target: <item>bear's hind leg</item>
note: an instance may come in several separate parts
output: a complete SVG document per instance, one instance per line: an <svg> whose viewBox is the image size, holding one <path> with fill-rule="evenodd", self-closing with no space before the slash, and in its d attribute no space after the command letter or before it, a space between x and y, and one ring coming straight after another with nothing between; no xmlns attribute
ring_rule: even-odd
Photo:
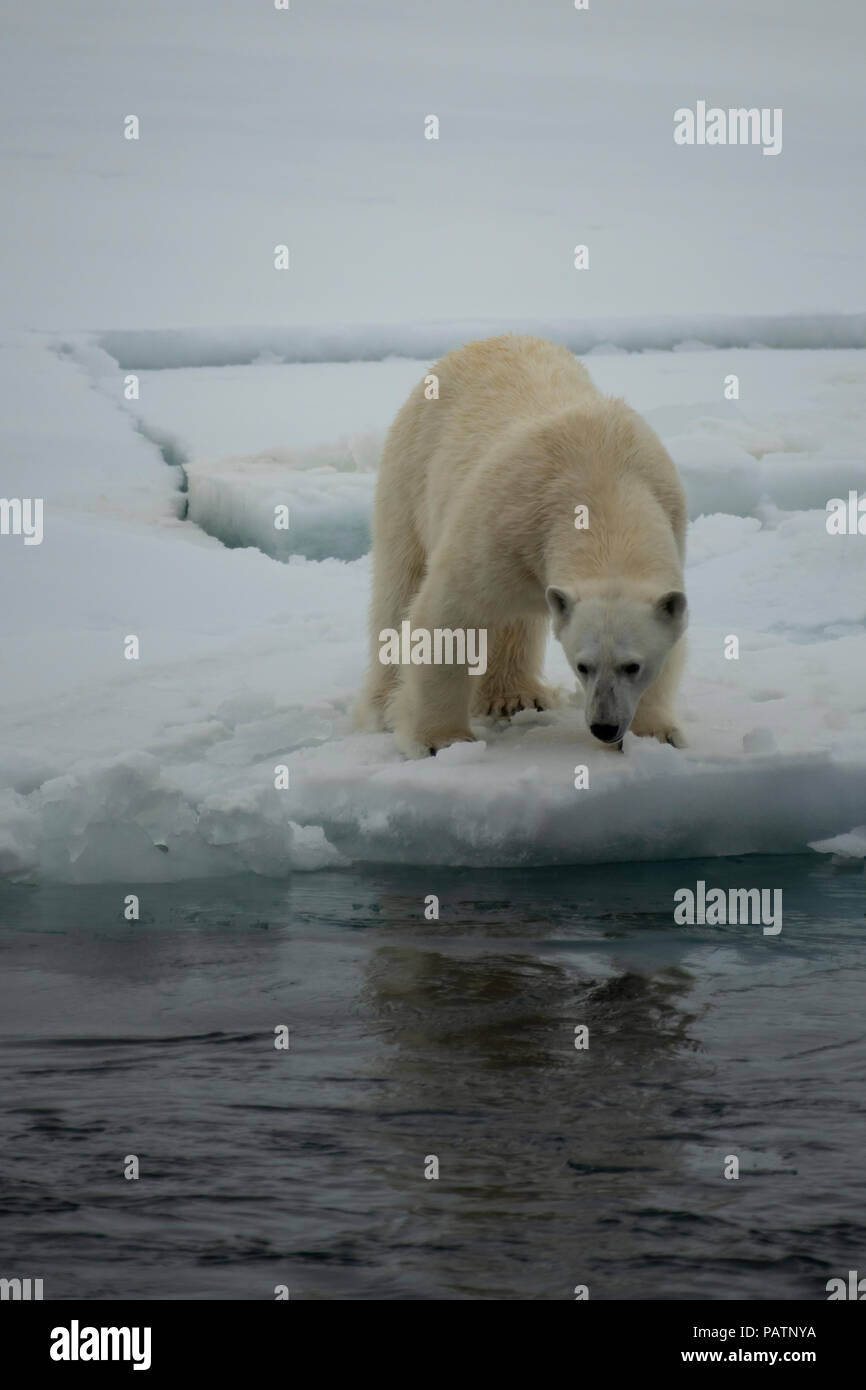
<svg viewBox="0 0 866 1390"><path fill-rule="evenodd" d="M454 743L475 741L468 724L469 702L469 676L465 666L441 666L427 665L407 667L402 681L397 688L389 707L389 724L393 727L398 748L409 757L433 756L441 749Z"/></svg>
<svg viewBox="0 0 866 1390"><path fill-rule="evenodd" d="M376 537L373 555L373 575L369 622L369 661L367 677L354 711L353 722L355 727L381 731L392 726L389 715L390 705L396 695L402 675L402 666L380 662L380 634L389 628L398 633L423 579L425 567L424 550L414 533L402 531L393 535L383 534Z"/></svg>
<svg viewBox="0 0 866 1390"><path fill-rule="evenodd" d="M470 678L467 665L449 661L438 664L434 661L423 664L409 664L402 668L402 678L390 698L386 715L387 724L394 729L398 747L411 758L429 755L453 743L475 740L469 726L470 689L478 678ZM450 598L458 586L447 572L436 566L435 556L431 563L431 570L421 587L409 615L412 634L425 632L431 640L436 629L456 630L460 625L453 620Z"/></svg>
<svg viewBox="0 0 866 1390"><path fill-rule="evenodd" d="M549 622L543 616L497 624L489 629L487 637L488 668L484 676L473 680L473 713L479 716L508 717L524 709L544 710L559 703L555 692L543 684L540 679Z"/></svg>

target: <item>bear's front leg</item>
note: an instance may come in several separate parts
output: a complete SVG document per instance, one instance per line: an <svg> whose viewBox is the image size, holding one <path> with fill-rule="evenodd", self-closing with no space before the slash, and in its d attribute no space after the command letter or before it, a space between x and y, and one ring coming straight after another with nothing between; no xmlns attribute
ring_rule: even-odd
<svg viewBox="0 0 866 1390"><path fill-rule="evenodd" d="M466 667L457 665L413 665L405 668L400 688L392 704L392 716L396 742L401 751L409 757L433 756L442 748L456 742L475 740L469 728L470 678Z"/></svg>
<svg viewBox="0 0 866 1390"><path fill-rule="evenodd" d="M479 679L473 679L473 711L480 716L506 718L525 709L542 711L559 704L556 692L542 684L540 675L543 665L548 626L546 618L525 618L497 624L488 629L488 663L486 673Z"/></svg>
<svg viewBox="0 0 866 1390"><path fill-rule="evenodd" d="M682 731L678 717L673 708L673 703L686 656L685 638L681 638L672 648L658 677L644 692L639 702L630 727L632 732L638 736L655 738L679 748L687 746L687 741Z"/></svg>

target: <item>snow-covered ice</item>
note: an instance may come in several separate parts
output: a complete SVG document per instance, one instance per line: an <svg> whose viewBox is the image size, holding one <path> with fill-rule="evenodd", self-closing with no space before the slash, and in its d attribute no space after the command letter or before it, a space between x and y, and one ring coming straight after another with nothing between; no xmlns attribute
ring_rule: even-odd
<svg viewBox="0 0 866 1390"><path fill-rule="evenodd" d="M124 372L97 343L28 336L7 341L3 385L22 425L4 413L5 495L45 496L45 537L41 547L4 537L4 665L0 751L0 863L4 871L72 881L149 881L247 870L274 875L354 861L524 865L753 852L797 852L860 825L866 798L866 591L862 537L827 535L826 499L865 487L866 352L734 350L592 355L587 364L601 388L624 395L658 427L683 470L692 514L687 578L692 614L689 667L682 697L691 745L684 752L627 736L624 757L592 745L559 647L548 648L548 674L568 691L563 709L476 726L483 743L420 763L402 761L388 735L352 734L347 716L366 662L365 611L369 565L362 537L383 429L426 362L241 366L142 373L140 400L123 400ZM274 547L274 500L289 504L298 552ZM724 401L720 384L730 371L741 376L741 400ZM140 660L123 659L127 635L140 638ZM574 768L589 767L590 790L574 790ZM739 636L740 660L723 657L727 635ZM288 789L275 789L276 768L289 768Z"/></svg>
<svg viewBox="0 0 866 1390"><path fill-rule="evenodd" d="M383 0L290 8L163 0L133 7L93 0L85 7L29 5L11 6L3 55L0 161L8 207L0 349L0 497L45 499L44 543L1 537L3 686L0 695L0 871L71 881L144 881L249 870L276 875L354 860L512 865L744 852L796 852L859 833L866 805L866 538L826 535L826 500L866 490L865 183L856 177L863 129L863 5L845 2L831 24L812 0L696 6L692 0L606 5L440 0L434 11ZM577 706L476 729L483 742L417 765L401 761L387 736L350 734L348 712L364 670L370 503L384 430L419 373L455 343L508 328L547 334L583 355L600 388L623 395L660 431L682 471L689 499L690 662L682 699L692 745L682 752L628 738L622 758L591 746ZM784 150L676 147L673 110L704 99L785 109ZM549 677L572 686L558 647L549 646ZM589 246L590 272L574 270L574 245ZM574 790L574 766L589 765L590 791ZM439 115L440 140L423 139L426 113ZM292 269L274 271L274 246L285 243ZM139 141L122 138L127 112L141 121ZM740 376L739 401L722 396L727 374ZM276 506L289 507L289 532L273 527ZM728 634L740 639L739 661L723 657ZM139 637L140 659L123 659L127 636ZM128 374L139 377L140 399L124 399ZM275 767L286 765L290 787L276 790Z"/></svg>
<svg viewBox="0 0 866 1390"><path fill-rule="evenodd" d="M389 358L435 359L465 342L510 330L512 323L503 320L479 319L413 324L408 323L253 327L229 331L217 329L115 330L98 334L97 342L122 368L150 370L233 366L271 362L303 364L377 362ZM561 343L576 354L720 348L733 349L757 345L778 349L866 348L866 314L729 314L629 318L527 319L521 321L521 330Z"/></svg>

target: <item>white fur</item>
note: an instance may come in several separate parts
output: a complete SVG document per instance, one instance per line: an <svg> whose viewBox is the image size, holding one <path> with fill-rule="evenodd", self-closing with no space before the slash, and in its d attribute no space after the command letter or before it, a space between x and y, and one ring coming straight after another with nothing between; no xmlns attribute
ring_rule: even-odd
<svg viewBox="0 0 866 1390"><path fill-rule="evenodd" d="M393 728L403 751L416 756L471 737L470 714L505 715L555 702L540 680L548 616L569 660L586 690L587 723L614 729L616 742L626 730L680 744L684 741L672 703L684 656L685 603L682 576L686 523L685 499L673 462L650 427L621 400L600 396L585 370L568 351L541 339L510 335L469 344L447 355L432 370L439 379L439 399L426 400L423 383L416 387L391 426L380 465L373 519L373 586L370 616L371 659L368 679L355 716L362 727ZM408 618L414 628L488 628L488 670L475 680L459 666L385 666L379 662L379 634ZM589 529L575 529L575 506L589 507ZM632 662L640 666L636 675L621 670Z"/></svg>

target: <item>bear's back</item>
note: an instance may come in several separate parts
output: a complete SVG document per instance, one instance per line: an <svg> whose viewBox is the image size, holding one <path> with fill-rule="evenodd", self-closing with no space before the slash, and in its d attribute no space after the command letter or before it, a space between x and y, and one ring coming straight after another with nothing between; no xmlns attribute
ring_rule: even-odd
<svg viewBox="0 0 866 1390"><path fill-rule="evenodd" d="M473 423L479 428L499 429L506 421L547 415L598 394L586 370L565 347L529 335L507 334L493 338L473 341L447 354L431 370L439 379L440 400L449 398L455 416L464 424Z"/></svg>

